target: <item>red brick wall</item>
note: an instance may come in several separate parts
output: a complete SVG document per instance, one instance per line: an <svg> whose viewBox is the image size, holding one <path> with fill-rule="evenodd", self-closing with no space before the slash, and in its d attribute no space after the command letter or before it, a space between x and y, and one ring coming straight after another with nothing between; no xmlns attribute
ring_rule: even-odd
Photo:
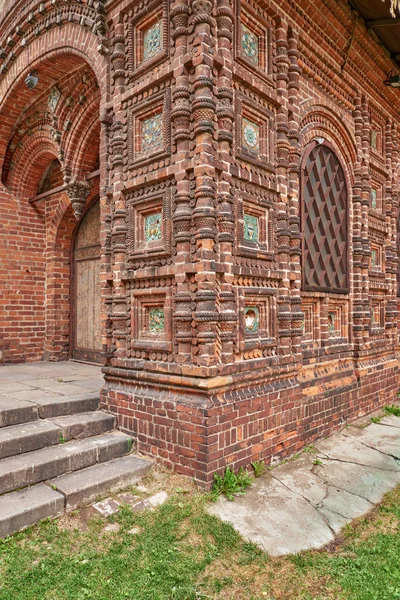
<svg viewBox="0 0 400 600"><path fill-rule="evenodd" d="M45 330L45 313L44 309L46 272L45 249L45 227L43 211L15 198L3 188L0 192L0 341L1 362L13 362L39 360L43 358Z"/></svg>
<svg viewBox="0 0 400 600"><path fill-rule="evenodd" d="M347 423L392 402L399 388L399 366L396 360L381 364L369 364L361 373L355 374L351 368L344 372L318 380L319 391L310 396L310 388L295 380L291 381L289 388L287 380L267 382L258 386L249 385L208 399L193 395L185 401L176 393L136 386L121 382L116 390L111 382L103 387L101 397L102 407L116 414L120 428L136 434L138 450L159 460L164 464L206 485L211 485L215 471L221 473L228 464L236 470L242 466L248 468L252 461L264 459L266 466L291 455L302 448L342 427Z"/></svg>

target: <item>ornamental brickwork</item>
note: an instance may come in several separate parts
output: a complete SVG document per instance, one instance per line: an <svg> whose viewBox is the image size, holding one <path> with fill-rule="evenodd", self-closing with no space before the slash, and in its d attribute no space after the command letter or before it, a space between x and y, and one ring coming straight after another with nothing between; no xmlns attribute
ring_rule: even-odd
<svg viewBox="0 0 400 600"><path fill-rule="evenodd" d="M73 300L74 242L83 217L97 200L100 205L100 241L101 351L105 380L101 393L102 407L116 414L120 429L135 433L139 449L207 485L228 464L245 467L253 460L273 461L291 454L348 421L392 401L399 386L399 268L400 91L383 85L394 65L344 0L109 0L28 0L14 0L3 5L0 23L0 271L0 361L64 360L73 355L76 304ZM35 70L38 84L30 91L24 79Z"/></svg>

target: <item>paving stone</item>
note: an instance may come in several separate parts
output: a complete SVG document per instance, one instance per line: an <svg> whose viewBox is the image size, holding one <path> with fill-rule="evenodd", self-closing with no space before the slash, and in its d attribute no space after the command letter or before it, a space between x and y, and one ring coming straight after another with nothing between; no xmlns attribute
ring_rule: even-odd
<svg viewBox="0 0 400 600"><path fill-rule="evenodd" d="M209 508L209 512L225 521L229 522L247 539L258 545L273 556L296 553L306 549L322 547L334 539L334 535L324 519L312 505L300 495L291 491L280 482L267 475L257 479L251 489L244 495L236 497L234 502L221 498Z"/></svg>
<svg viewBox="0 0 400 600"><path fill-rule="evenodd" d="M322 480L333 486L344 490L367 500L372 503L378 503L383 497L385 493L396 486L400 481L400 472L386 471L357 464L339 462L326 460L323 466L319 466L315 468L315 472L320 476Z"/></svg>
<svg viewBox="0 0 400 600"><path fill-rule="evenodd" d="M400 428L400 418L393 415L387 415L380 422L382 425L391 426L395 427Z"/></svg>
<svg viewBox="0 0 400 600"><path fill-rule="evenodd" d="M121 527L122 526L118 523L110 523L106 525L103 530L106 533L117 533L120 531Z"/></svg>
<svg viewBox="0 0 400 600"><path fill-rule="evenodd" d="M118 512L121 506L119 502L111 498L108 498L100 502L96 503L92 505L94 509L98 511L102 516L107 517L112 515Z"/></svg>
<svg viewBox="0 0 400 600"><path fill-rule="evenodd" d="M346 524L370 511L374 504L381 501L385 493L400 483L399 463L386 453L396 447L400 440L400 429L394 426L372 424L364 429L351 428L317 444L317 453L280 465L264 476L256 480L253 486L243 495L230 502L223 498L209 508L209 512L232 524L245 538L252 541L274 556L298 552L307 549L318 549L333 539ZM314 464L316 456L322 461L322 465Z"/></svg>
<svg viewBox="0 0 400 600"><path fill-rule="evenodd" d="M32 391L33 387L24 383L20 382L5 382L3 380L0 387L2 395L10 395L11 393L18 392L28 392L28 398L29 396L29 392Z"/></svg>
<svg viewBox="0 0 400 600"><path fill-rule="evenodd" d="M38 420L27 423L11 426L0 429L0 459L21 454L59 443L61 431L59 427L53 423L43 420Z"/></svg>
<svg viewBox="0 0 400 600"><path fill-rule="evenodd" d="M327 457L345 462L350 462L386 470L400 471L400 464L394 459L374 449L367 446L361 442L363 438L363 434L359 435L359 439L355 437L344 434L339 434L318 443L318 452L317 456L323 459L326 455Z"/></svg>
<svg viewBox="0 0 400 600"><path fill-rule="evenodd" d="M55 517L63 513L64 509L64 497L44 484L38 484L38 485L5 495L0 497L0 538L3 538L16 532L24 529L45 518L51 517Z"/></svg>
<svg viewBox="0 0 400 600"><path fill-rule="evenodd" d="M312 472L314 457L307 455L307 457L303 457L295 461L291 461L276 468L271 471L272 477L279 480L282 484L292 490L299 489L306 500L315 506L319 505L323 500L327 493L327 485L316 475Z"/></svg>
<svg viewBox="0 0 400 600"><path fill-rule="evenodd" d="M50 447L3 459L0 462L0 493L4 493L56 477L62 474L74 471L108 460L108 456L114 458L128 452L129 444L129 436L109 434L105 436L95 437Z"/></svg>
<svg viewBox="0 0 400 600"><path fill-rule="evenodd" d="M136 456L130 455L102 464L98 464L80 471L62 476L56 479L52 479L49 484L60 492L65 496L67 509L72 509L79 505L92 500L99 496L111 491L115 491L136 483L139 479L151 469L152 464L148 461ZM118 498L119 503L124 502L122 498Z"/></svg>
<svg viewBox="0 0 400 600"><path fill-rule="evenodd" d="M138 526L136 526L134 527L128 531L129 534L134 535L139 534L141 532L141 528Z"/></svg>
<svg viewBox="0 0 400 600"><path fill-rule="evenodd" d="M115 420L115 416L99 411L93 412L81 413L52 418L52 422L61 429L64 440L79 439L102 434L112 430L114 428Z"/></svg>
<svg viewBox="0 0 400 600"><path fill-rule="evenodd" d="M38 418L38 407L34 403L21 400L18 401L13 399L0 397L0 428L32 421Z"/></svg>
<svg viewBox="0 0 400 600"><path fill-rule="evenodd" d="M94 411L99 408L99 394L86 393L84 394L78 394L74 396L56 396L52 395L44 397L39 397L36 401L38 405L39 414L41 418L50 418L78 413Z"/></svg>
<svg viewBox="0 0 400 600"><path fill-rule="evenodd" d="M346 436L355 438L362 443L383 453L394 457L400 460L400 437L397 429L379 424L373 423L364 429L352 428L346 431Z"/></svg>
<svg viewBox="0 0 400 600"><path fill-rule="evenodd" d="M144 500L144 503L150 507L153 508L157 507L165 503L168 498L168 494L164 491L162 491Z"/></svg>
<svg viewBox="0 0 400 600"><path fill-rule="evenodd" d="M335 534L338 534L343 527L351 522L351 518L346 518L339 514L331 511L328 509L323 507L318 510L319 514L325 519L327 523L331 530L333 530Z"/></svg>

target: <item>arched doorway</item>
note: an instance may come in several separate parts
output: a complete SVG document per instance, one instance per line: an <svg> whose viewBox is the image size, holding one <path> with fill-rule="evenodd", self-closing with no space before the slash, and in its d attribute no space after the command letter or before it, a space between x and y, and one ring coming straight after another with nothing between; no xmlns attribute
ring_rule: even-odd
<svg viewBox="0 0 400 600"><path fill-rule="evenodd" d="M73 329L72 334L72 359L101 364L101 353L100 285L100 207L98 199L89 208L83 217L78 228L75 238L73 251L72 314Z"/></svg>

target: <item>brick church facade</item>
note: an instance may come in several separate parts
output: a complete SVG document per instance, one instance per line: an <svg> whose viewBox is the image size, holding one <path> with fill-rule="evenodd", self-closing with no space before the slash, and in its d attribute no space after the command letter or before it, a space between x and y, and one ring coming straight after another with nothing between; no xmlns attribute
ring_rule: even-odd
<svg viewBox="0 0 400 600"><path fill-rule="evenodd" d="M346 0L31 0L5 0L0 15L0 363L75 359L103 363L105 381L101 393L102 406L117 415L119 428L136 434L139 449L207 485L227 463L239 467L261 458L268 462L289 455L344 423L394 400L399 384L398 286L400 141L400 90L384 83L396 69L393 60Z"/></svg>

